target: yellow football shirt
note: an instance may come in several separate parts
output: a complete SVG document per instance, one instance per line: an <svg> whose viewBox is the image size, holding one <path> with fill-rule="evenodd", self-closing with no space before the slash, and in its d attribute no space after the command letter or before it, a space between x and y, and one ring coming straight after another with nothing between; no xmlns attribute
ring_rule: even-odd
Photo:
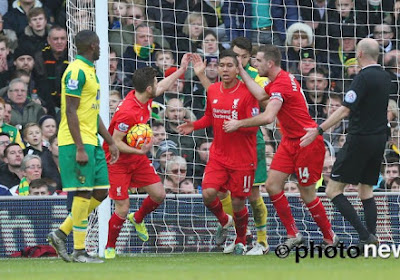
<svg viewBox="0 0 400 280"><path fill-rule="evenodd" d="M59 146L74 144L74 142L68 126L66 115L66 96L70 96L80 98L80 104L77 110L77 114L79 121L79 126L83 144L88 144L96 146L99 145L97 133L98 133L100 94L100 87L98 78L96 74L95 68L93 63L80 55L76 55L76 60L69 64L63 75L61 84L62 88L61 93L61 121L58 134L58 140Z"/></svg>

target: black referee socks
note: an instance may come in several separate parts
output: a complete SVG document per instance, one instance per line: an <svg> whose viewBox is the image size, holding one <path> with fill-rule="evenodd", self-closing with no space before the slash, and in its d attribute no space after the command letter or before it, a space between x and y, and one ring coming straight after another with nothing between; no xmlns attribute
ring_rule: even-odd
<svg viewBox="0 0 400 280"><path fill-rule="evenodd" d="M364 216L368 231L374 235L376 235L377 214L377 207L375 202L374 197L365 200L361 200L363 205L364 211Z"/></svg>

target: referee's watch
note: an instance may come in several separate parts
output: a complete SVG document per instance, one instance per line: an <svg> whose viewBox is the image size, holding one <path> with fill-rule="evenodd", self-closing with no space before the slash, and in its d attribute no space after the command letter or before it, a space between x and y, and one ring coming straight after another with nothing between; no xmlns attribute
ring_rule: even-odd
<svg viewBox="0 0 400 280"><path fill-rule="evenodd" d="M320 134L321 136L324 132L324 131L319 125L317 128L319 136Z"/></svg>

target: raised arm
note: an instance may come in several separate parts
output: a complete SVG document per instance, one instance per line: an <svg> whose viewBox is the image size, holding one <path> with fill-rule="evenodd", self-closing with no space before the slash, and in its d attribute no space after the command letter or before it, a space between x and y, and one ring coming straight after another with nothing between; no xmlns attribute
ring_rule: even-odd
<svg viewBox="0 0 400 280"><path fill-rule="evenodd" d="M190 53L186 53L183 57L181 61L181 64L179 69L169 76L161 80L158 84L156 92L156 96L159 96L165 92L178 78L186 72L189 63L191 59L192 54Z"/></svg>
<svg viewBox="0 0 400 280"><path fill-rule="evenodd" d="M263 101L268 99L269 97L265 92L264 88L263 88L253 80L250 76L242 66L240 62L239 64L239 74L245 83L247 87L255 98L259 101Z"/></svg>
<svg viewBox="0 0 400 280"><path fill-rule="evenodd" d="M192 62L194 71L196 75L199 79L202 85L205 88L206 92L211 84L211 82L210 81L205 74L206 63L207 63L205 59L204 62L199 54L193 54L192 57Z"/></svg>

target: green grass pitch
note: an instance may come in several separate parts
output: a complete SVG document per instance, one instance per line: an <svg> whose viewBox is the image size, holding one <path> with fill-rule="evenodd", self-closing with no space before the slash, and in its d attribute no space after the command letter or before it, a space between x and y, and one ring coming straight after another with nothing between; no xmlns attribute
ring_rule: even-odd
<svg viewBox="0 0 400 280"><path fill-rule="evenodd" d="M59 259L0 259L0 280L15 280L20 279L27 280L44 279L55 280L59 279L72 280L88 279L93 280L135 279L139 280L150 279L158 280L167 279L179 280L206 279L220 280L225 279L234 280L261 279L304 279L308 280L347 279L351 280L356 279L396 279L400 272L400 265L399 260L392 257L388 259L366 259L362 258L354 259L326 259L303 259L297 265L293 254L286 259L278 259L271 251L267 256L237 256L214 253L161 254L148 254L129 256L120 256L113 260L108 260L101 264L88 264L66 263Z"/></svg>

